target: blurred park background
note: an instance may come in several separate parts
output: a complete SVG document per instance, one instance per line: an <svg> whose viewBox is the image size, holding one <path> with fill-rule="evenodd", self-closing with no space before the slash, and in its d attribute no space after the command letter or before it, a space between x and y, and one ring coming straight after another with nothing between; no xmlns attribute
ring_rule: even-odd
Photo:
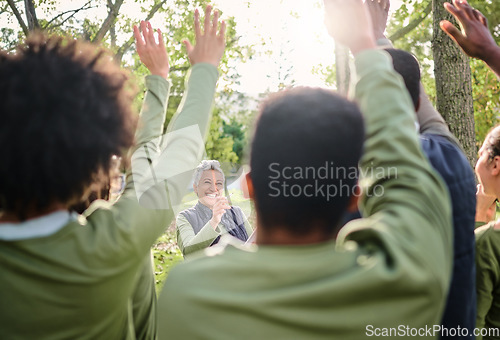
<svg viewBox="0 0 500 340"><path fill-rule="evenodd" d="M322 0L261 0L255 1L211 0L5 0L0 3L0 48L13 52L16 45L34 29L69 35L106 46L113 51L116 61L132 72L138 91L135 104L139 110L143 95L143 80L147 72L135 52L131 26L142 20L150 20L153 26L162 30L170 57L172 86L166 124L171 118L180 102L184 88L184 81L189 65L181 41L186 38L193 40L192 26L194 9L203 9L209 2L222 12L222 17L227 23L227 49L220 67L220 76L209 135L206 145L207 159L215 159L224 164L230 182L241 173L241 168L246 162L246 152L259 101L270 93L294 86L320 86L347 92L353 85L352 58L341 46L336 46L328 36L323 24ZM423 84L429 96L462 144L471 164L475 163L478 147L491 127L498 123L500 90L497 78L481 61L467 58L437 26L441 19L451 19L443 9L444 0L392 0L387 35L395 46L413 53L421 64ZM161 284L170 267L183 259L175 243L175 228L170 226L154 247L157 282ZM470 0L471 5L483 12L489 21L489 26L496 40L500 41L500 1L484 0ZM237 184L227 183L233 204L240 206L252 222L254 218L250 202L244 198ZM195 205L196 198L191 191L184 199L185 208Z"/></svg>

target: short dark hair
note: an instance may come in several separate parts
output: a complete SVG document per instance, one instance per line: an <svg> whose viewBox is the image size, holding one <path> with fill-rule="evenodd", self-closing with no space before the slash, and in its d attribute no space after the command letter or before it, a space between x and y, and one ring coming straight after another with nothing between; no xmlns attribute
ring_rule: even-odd
<svg viewBox="0 0 500 340"><path fill-rule="evenodd" d="M497 125L490 129L490 130L485 138L484 143L485 146L488 153L488 157L489 161L492 161L496 156L500 156L500 125Z"/></svg>
<svg viewBox="0 0 500 340"><path fill-rule="evenodd" d="M136 119L131 109L133 95L128 74L117 65L108 52L89 43L56 36L49 37L39 33L30 37L18 47L15 53L0 52L0 143L3 153L0 165L0 197L2 210L16 213L22 220L27 209L42 211L54 202L70 204L81 198L89 186L100 172L108 173L112 155L121 153L133 144Z"/></svg>
<svg viewBox="0 0 500 340"><path fill-rule="evenodd" d="M250 152L251 177L254 188L254 196L260 227L269 229L286 226L287 230L296 235L307 233L313 224L323 229L324 235L331 235L336 232L339 221L357 184L357 166L362 153L364 138L364 125L362 116L357 105L328 90L309 88L296 88L273 95L263 103L256 125ZM337 192L327 195L326 188L329 184L329 189L337 188ZM286 192L284 185L288 186L290 192ZM323 185L323 191L317 191Z"/></svg>
<svg viewBox="0 0 500 340"><path fill-rule="evenodd" d="M417 109L419 101L420 91L420 81L421 77L419 64L416 58L411 54L407 52L402 50L389 48L390 49L384 49L391 55L395 71L401 75L405 83L407 89L413 102L415 109Z"/></svg>

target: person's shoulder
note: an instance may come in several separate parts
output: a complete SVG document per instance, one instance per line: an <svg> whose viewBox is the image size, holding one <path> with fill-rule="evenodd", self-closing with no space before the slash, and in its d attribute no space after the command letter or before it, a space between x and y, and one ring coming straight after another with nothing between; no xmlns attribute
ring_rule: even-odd
<svg viewBox="0 0 500 340"><path fill-rule="evenodd" d="M195 205L191 207L181 211L180 213L179 211L178 217L180 216L187 217L192 214L197 212L196 205Z"/></svg>
<svg viewBox="0 0 500 340"><path fill-rule="evenodd" d="M491 242L493 238L500 238L500 229L496 228L495 229L496 222L494 221L487 224L477 228L474 231L476 240L476 244L478 244L478 245L487 243Z"/></svg>
<svg viewBox="0 0 500 340"><path fill-rule="evenodd" d="M253 244L246 244L226 234L222 235L218 243L212 246L199 251L192 255L182 263L177 266L181 270L187 272L203 270L207 268L214 267L220 268L226 265L231 266L244 258L246 253L252 253L256 251L258 247ZM239 261L234 261L236 256Z"/></svg>
<svg viewBox="0 0 500 340"><path fill-rule="evenodd" d="M474 180L474 174L468 160L460 147L444 136L432 134L422 134L420 138L422 149L429 160L434 169L438 171L447 183L457 181L457 180L466 181ZM475 188L475 181L474 183L474 190Z"/></svg>

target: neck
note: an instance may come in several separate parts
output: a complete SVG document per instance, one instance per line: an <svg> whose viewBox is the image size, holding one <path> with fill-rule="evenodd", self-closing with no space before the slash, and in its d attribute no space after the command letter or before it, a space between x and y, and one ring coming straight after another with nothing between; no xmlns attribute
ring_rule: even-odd
<svg viewBox="0 0 500 340"><path fill-rule="evenodd" d="M275 227L270 230L265 228L258 227L256 242L259 245L309 245L327 242L335 239L335 235L327 235L319 228L312 226L310 230L305 234L299 236L288 231L286 226Z"/></svg>
<svg viewBox="0 0 500 340"><path fill-rule="evenodd" d="M20 218L20 214L16 212L8 211L3 212L0 216L0 223L17 223L36 218L61 210L67 210L67 205L65 204L56 202L49 205L49 206L42 210L34 208L34 204L31 204L28 208L23 211L23 219Z"/></svg>

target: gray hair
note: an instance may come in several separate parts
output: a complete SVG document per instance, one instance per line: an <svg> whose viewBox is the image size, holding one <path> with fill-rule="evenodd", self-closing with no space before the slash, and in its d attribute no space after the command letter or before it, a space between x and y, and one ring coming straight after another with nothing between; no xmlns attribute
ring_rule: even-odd
<svg viewBox="0 0 500 340"><path fill-rule="evenodd" d="M221 168L219 161L215 160L202 160L195 170L193 177L193 182L195 186L198 186L202 173L207 170L215 170L221 173L223 178L223 181L225 181L225 177L224 173Z"/></svg>

